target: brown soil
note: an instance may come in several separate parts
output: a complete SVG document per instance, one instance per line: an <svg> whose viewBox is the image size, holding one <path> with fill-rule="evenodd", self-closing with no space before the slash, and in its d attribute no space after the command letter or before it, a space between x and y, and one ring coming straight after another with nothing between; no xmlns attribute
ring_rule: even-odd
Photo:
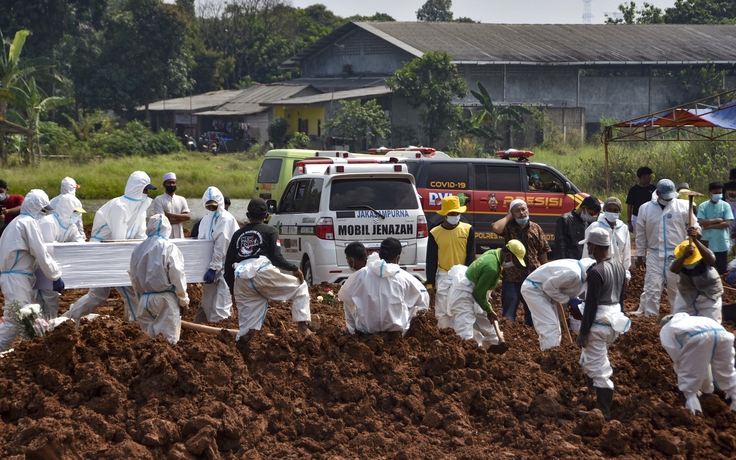
<svg viewBox="0 0 736 460"><path fill-rule="evenodd" d="M15 352L0 361L0 458L19 459L371 458L516 458L611 457L733 458L736 453L736 416L719 395L702 398L704 416L694 417L685 408L669 358L659 344L656 319L634 317L631 331L613 344L610 352L617 390L612 409L614 421L605 422L598 411L579 416L579 410L594 408L594 398L584 394L578 348L565 340L562 347L543 353L539 351L536 332L521 322L500 324L512 349L501 356L486 353L447 330L438 331L433 313L418 316L405 338L397 334L346 336L342 310L315 301L327 286L312 287L312 313L321 315L321 327L308 337L297 334L288 303L271 302L263 331L248 334L237 345L230 335L182 331L182 340L173 347L161 338L150 339L135 325L122 322L122 301L114 295L97 311L110 316L78 327L66 323L46 337L16 344ZM626 302L627 312L636 308L643 274L636 269ZM184 319L191 320L200 298L201 286L189 285L193 304ZM63 311L85 291L75 290L62 294ZM217 325L237 329L237 316ZM735 302L734 291L728 291L724 303Z"/></svg>

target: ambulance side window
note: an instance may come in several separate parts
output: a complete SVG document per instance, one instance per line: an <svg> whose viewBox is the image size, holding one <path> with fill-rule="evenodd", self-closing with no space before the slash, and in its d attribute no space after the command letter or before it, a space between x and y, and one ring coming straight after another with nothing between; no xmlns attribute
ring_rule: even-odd
<svg viewBox="0 0 736 460"><path fill-rule="evenodd" d="M464 190L469 188L468 173L468 164L464 162L450 163L442 162L440 163L433 163L429 164L427 178L428 188L433 189L455 189Z"/></svg>
<svg viewBox="0 0 736 460"><path fill-rule="evenodd" d="M319 212L319 207L320 203L323 184L323 179L312 179L309 186L305 200L305 204L303 212L308 213L315 213Z"/></svg>
<svg viewBox="0 0 736 460"><path fill-rule="evenodd" d="M278 158L266 158L260 168L257 180L258 183L277 183L279 180L281 168L282 160Z"/></svg>
<svg viewBox="0 0 736 460"><path fill-rule="evenodd" d="M279 213L295 212L295 205L294 200L296 189L299 182L295 181L291 181L288 185L282 197L279 208Z"/></svg>
<svg viewBox="0 0 736 460"><path fill-rule="evenodd" d="M304 205L306 200L307 192L310 180L301 180L297 182L293 203L293 207L292 207L290 212L303 212Z"/></svg>
<svg viewBox="0 0 736 460"><path fill-rule="evenodd" d="M475 189L480 190L509 191L520 192L522 189L520 171L520 167L506 166L476 165L475 170L476 185Z"/></svg>

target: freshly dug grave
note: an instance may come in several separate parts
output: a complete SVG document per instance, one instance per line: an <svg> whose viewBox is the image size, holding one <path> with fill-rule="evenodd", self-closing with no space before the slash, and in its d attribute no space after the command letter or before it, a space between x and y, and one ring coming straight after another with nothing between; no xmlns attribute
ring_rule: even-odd
<svg viewBox="0 0 736 460"><path fill-rule="evenodd" d="M320 315L322 325L309 337L297 334L288 303L271 302L263 331L249 333L237 345L229 334L210 335L182 330L182 340L173 347L161 338L150 339L134 324L122 323L122 302L113 296L98 312L110 316L78 327L65 323L46 337L16 344L15 352L0 361L0 459L27 459L366 458L504 458L623 457L732 458L736 455L736 417L719 395L701 399L705 415L696 417L685 409L670 359L659 344L656 319L634 317L631 331L611 345L611 357L617 391L611 412L615 420L605 423L599 411L579 416L579 410L594 408L594 398L584 394L578 348L564 339L562 347L543 353L539 351L536 332L522 323L500 322L511 348L504 356L492 355L457 337L451 330L438 330L432 312L416 317L408 334L346 335L342 310L318 302L315 298L331 285L311 287L312 313ZM641 290L643 272L634 270L625 310L635 310ZM201 286L189 285L193 304L184 319L191 319L200 299ZM67 291L62 296L62 312L85 291ZM237 315L217 326L237 329ZM736 302L734 291L728 290L724 303Z"/></svg>

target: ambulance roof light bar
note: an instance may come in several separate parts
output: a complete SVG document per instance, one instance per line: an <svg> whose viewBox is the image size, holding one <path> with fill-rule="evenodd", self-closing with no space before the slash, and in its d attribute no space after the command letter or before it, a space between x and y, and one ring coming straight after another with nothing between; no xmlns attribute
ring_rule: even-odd
<svg viewBox="0 0 736 460"><path fill-rule="evenodd" d="M349 152L345 151L316 151L315 154L316 157L321 157L342 158L355 158L355 155Z"/></svg>
<svg viewBox="0 0 736 460"><path fill-rule="evenodd" d="M496 156L502 159L510 160L515 159L521 162L528 162L529 157L533 156L534 154L533 152L529 151L513 149L507 149L509 150L495 152Z"/></svg>
<svg viewBox="0 0 736 460"><path fill-rule="evenodd" d="M376 173L399 172L408 172L406 164L387 164L374 164L370 165L364 164L339 164L334 166L334 167L334 173ZM333 170L329 165L325 173L329 175Z"/></svg>
<svg viewBox="0 0 736 460"><path fill-rule="evenodd" d="M300 175L305 174L308 172L314 172L315 169L308 167L318 165L347 164L378 164L380 163L378 159L364 158L318 158L310 159L312 158L298 161L293 175Z"/></svg>

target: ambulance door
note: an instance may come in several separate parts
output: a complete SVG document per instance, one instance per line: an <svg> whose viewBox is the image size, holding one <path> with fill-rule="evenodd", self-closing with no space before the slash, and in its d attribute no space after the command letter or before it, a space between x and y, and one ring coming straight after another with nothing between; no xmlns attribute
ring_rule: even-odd
<svg viewBox="0 0 736 460"><path fill-rule="evenodd" d="M300 238L305 229L301 227L302 211L310 182L309 178L298 180L293 180L288 183L279 205L277 215L273 218L277 220L273 225L278 229L281 246L281 252L285 259L298 265L301 263L301 257L302 251ZM314 224L310 233L314 233Z"/></svg>
<svg viewBox="0 0 736 460"><path fill-rule="evenodd" d="M564 213L576 208L582 198L575 194L565 194L564 190L567 180L551 169L535 165L527 165L526 170L527 190L527 202L531 219L542 227L550 244L554 243L554 234L557 219Z"/></svg>
<svg viewBox="0 0 736 460"><path fill-rule="evenodd" d="M491 231L491 226L499 219L509 213L509 204L515 199L526 199L526 195L522 190L522 173L519 165L511 164L507 166L494 164L478 163L474 164L474 184L473 211L475 218L474 228L476 237L476 252L481 253L490 248L500 247L503 242L502 238Z"/></svg>
<svg viewBox="0 0 736 460"><path fill-rule="evenodd" d="M467 210L463 218L473 225L473 207L469 176L471 166L469 162L456 160L458 161L426 161L427 172L423 179L426 187L419 190L423 203L424 210L430 229L441 223L444 218L435 213L441 209L442 200L445 196L458 195L461 203L467 206Z"/></svg>

